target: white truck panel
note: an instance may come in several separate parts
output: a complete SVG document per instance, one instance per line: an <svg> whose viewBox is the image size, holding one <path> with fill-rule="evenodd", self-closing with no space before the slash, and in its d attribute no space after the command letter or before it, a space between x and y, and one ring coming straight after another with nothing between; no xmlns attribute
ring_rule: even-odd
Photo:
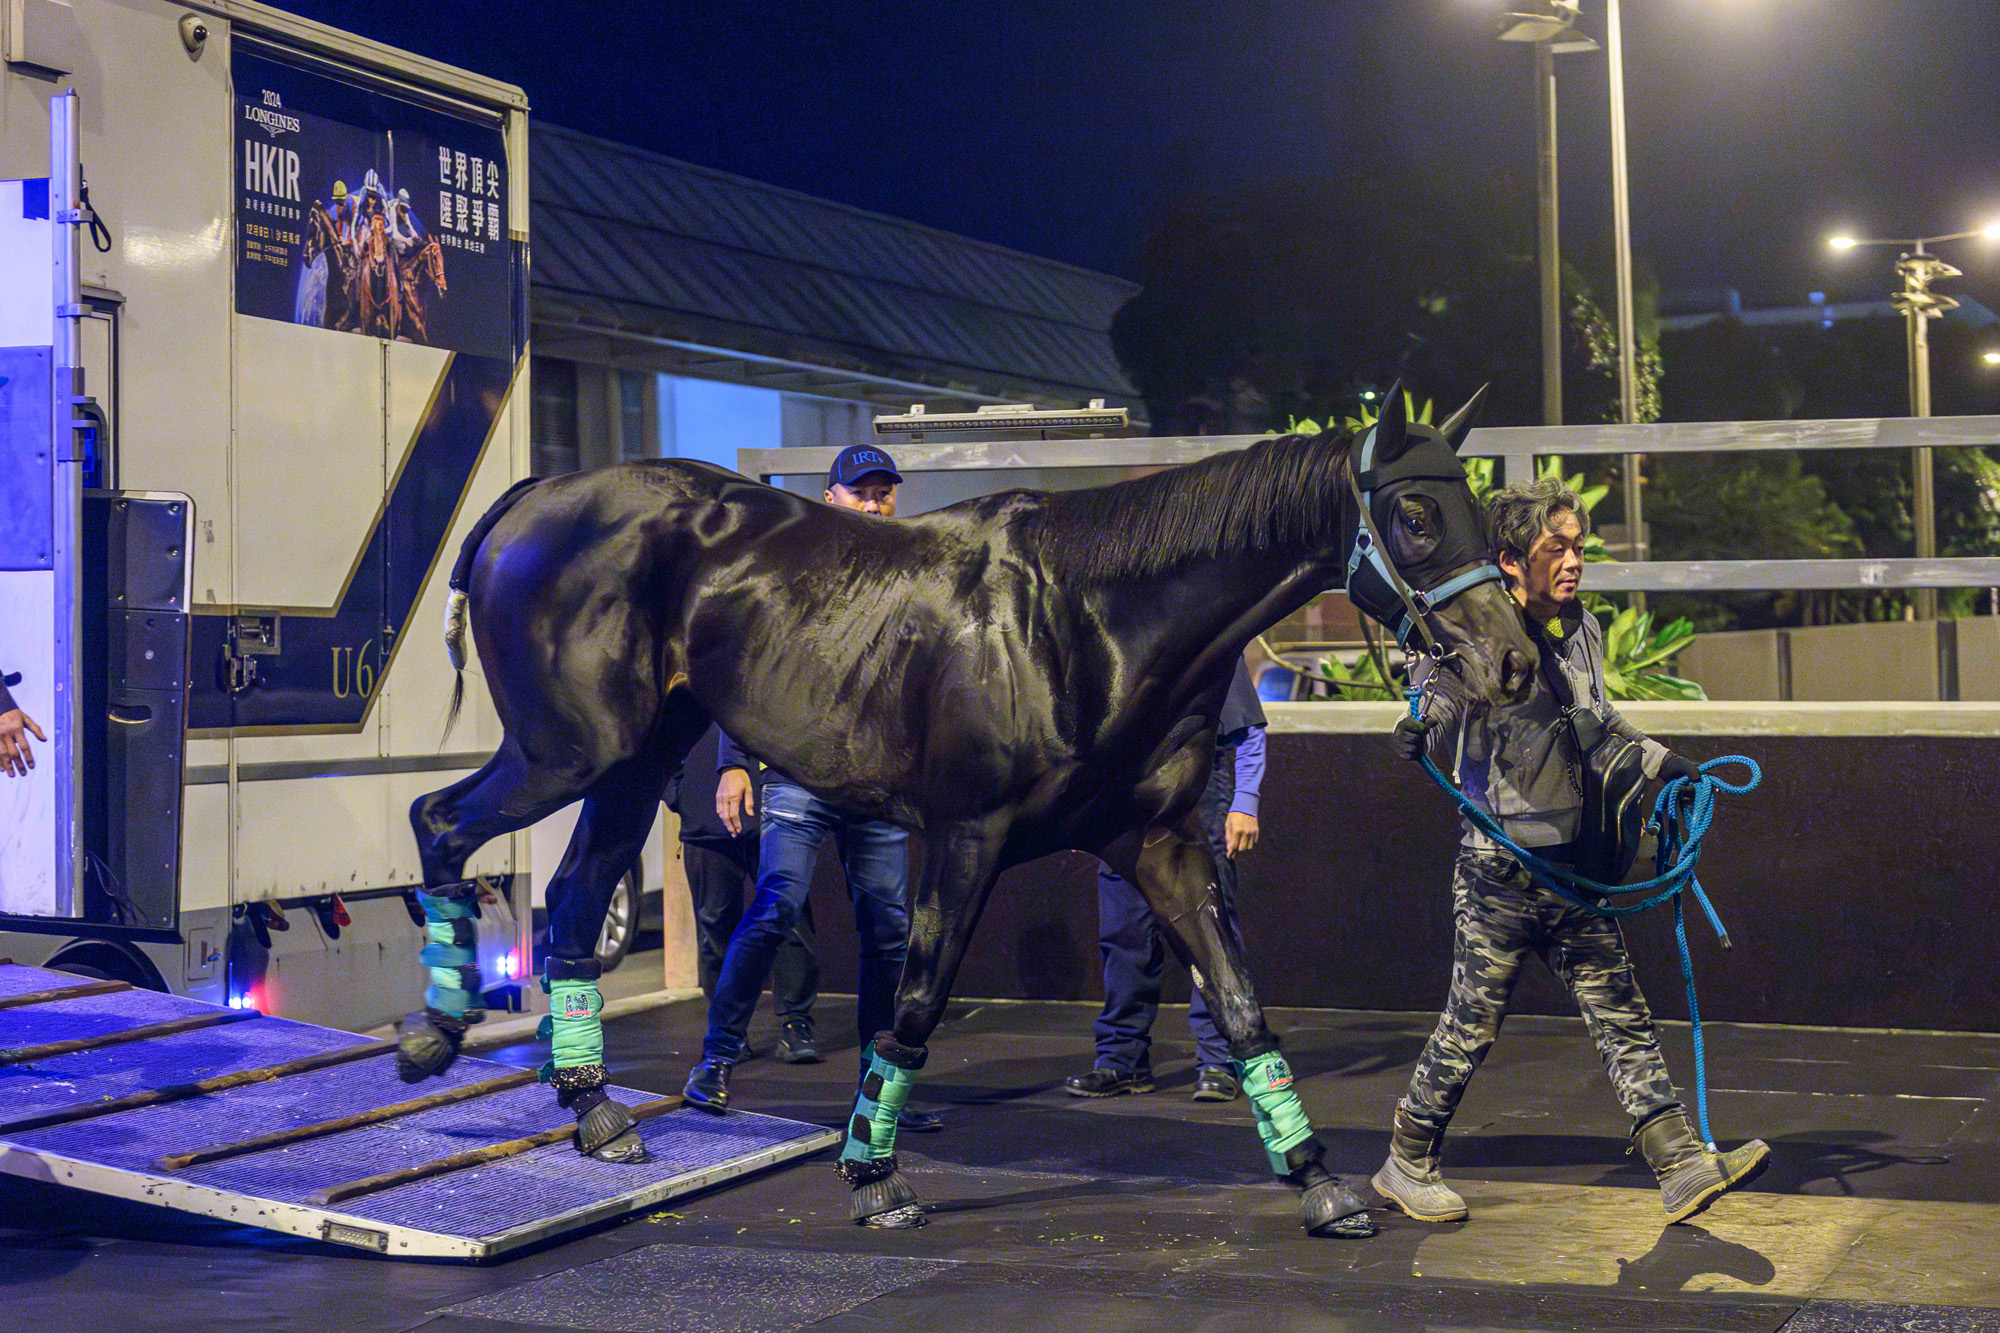
<svg viewBox="0 0 2000 1333"><path fill-rule="evenodd" d="M384 439L385 399L383 346L377 339L331 335L319 328L238 316L235 323L235 531L237 558L237 603L244 608L274 608L300 614L333 610L378 518L385 490L385 476L400 458L407 432Z"/></svg>
<svg viewBox="0 0 2000 1333"><path fill-rule="evenodd" d="M230 843L228 786L216 783L189 786L184 789L183 840L181 875L181 909L184 916L198 911L228 908L231 904Z"/></svg>
<svg viewBox="0 0 2000 1333"><path fill-rule="evenodd" d="M212 36L199 61L188 58L177 31L181 8L151 0L100 0L76 5L80 42L75 86L82 102L83 159L93 202L113 230L113 251L100 256L88 242L82 248L84 281L116 290L127 298L122 323L120 483L124 488L186 492L195 502L198 528L193 583L196 604L234 602L229 466L232 258L230 239L233 159L229 150L229 36L226 25L211 24Z"/></svg>
<svg viewBox="0 0 2000 1333"><path fill-rule="evenodd" d="M518 91L250 3L194 3L209 18L206 47L190 57L177 29L186 7L157 0L75 0L74 86L80 98L84 163L93 204L114 237L109 254L82 246L82 282L119 293L117 484L124 489L186 492L194 501L193 602L212 636L217 611L332 611L452 354L428 347L237 313L240 108L231 80L241 30L257 30L266 40L413 86L429 83L468 103L505 108L507 234L524 240L528 223L525 105ZM523 368L414 605L392 662L373 661L372 701L357 731L329 724L193 735L184 756L202 779L185 788L181 909L226 942L230 907L250 902L408 886L421 880L406 815L411 800L463 776L465 771L380 771L436 758L452 679L439 636L449 570L467 529L528 464L527 377ZM322 1008L362 981L345 955L386 948L383 977L402 969L420 984L399 901L366 902L337 948L319 948L296 925L270 963L290 990ZM0 911L53 892L52 767L0 788ZM10 615L51 620L53 574L0 575L0 667L27 670L22 702L51 716L48 636L9 627ZM48 99L63 85L0 69L0 178L47 174ZM0 262L0 332L0 345L43 345L51 339L48 272ZM502 733L476 664L467 672L465 705L447 748L457 755L490 751ZM527 833L489 843L468 867L481 875L527 869ZM36 822L41 863L10 843ZM213 649L190 664L205 691L216 670ZM471 249L445 252L456 282ZM111 378L93 372L88 392L107 395ZM22 211L0 207L0 229ZM416 197L421 173L404 164ZM464 200L456 236L466 239ZM220 984L214 968L198 984Z"/></svg>
<svg viewBox="0 0 2000 1333"><path fill-rule="evenodd" d="M320 777L240 783L237 788L237 901L355 891L392 883L385 837L391 803L384 779L372 775ZM402 840L410 839L405 823Z"/></svg>

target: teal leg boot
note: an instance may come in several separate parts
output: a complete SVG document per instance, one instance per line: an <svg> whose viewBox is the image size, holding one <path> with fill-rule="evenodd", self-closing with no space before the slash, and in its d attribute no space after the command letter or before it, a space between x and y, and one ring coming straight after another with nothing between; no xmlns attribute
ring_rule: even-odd
<svg viewBox="0 0 2000 1333"><path fill-rule="evenodd" d="M913 1187L900 1174L894 1153L899 1114L906 1104L928 1052L899 1046L885 1033L878 1036L849 1121L848 1136L835 1168L851 1189L851 1217L855 1224L882 1229L910 1229L925 1224L924 1210Z"/></svg>
<svg viewBox="0 0 2000 1333"><path fill-rule="evenodd" d="M1278 1178L1300 1189L1302 1222L1309 1235L1364 1239L1377 1233L1364 1203L1324 1165L1324 1146L1317 1140L1294 1091L1292 1071L1273 1042L1269 1049L1232 1062L1235 1074L1249 1098L1270 1165Z"/></svg>
<svg viewBox="0 0 2000 1333"><path fill-rule="evenodd" d="M649 1158L630 1110L605 1092L608 1075L604 1065L601 1015L604 1003L596 984L602 970L595 958L568 960L549 957L542 983L552 1005L538 1035L551 1043L551 1060L540 1070L542 1079L556 1087L559 1104L577 1115L575 1145L580 1153L606 1162L637 1163Z"/></svg>
<svg viewBox="0 0 2000 1333"><path fill-rule="evenodd" d="M461 881L418 892L418 899L425 918L425 944L419 956L431 975L424 1008L410 1013L398 1024L397 1069L402 1081L414 1083L442 1074L457 1058L467 1027L483 1019L483 979L476 964L476 929L473 918L473 901L478 888L475 881Z"/></svg>

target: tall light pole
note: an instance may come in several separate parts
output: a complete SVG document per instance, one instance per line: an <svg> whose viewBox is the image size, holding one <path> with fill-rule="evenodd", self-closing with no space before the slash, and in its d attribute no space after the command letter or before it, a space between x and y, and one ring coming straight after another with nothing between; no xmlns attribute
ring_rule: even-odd
<svg viewBox="0 0 2000 1333"><path fill-rule="evenodd" d="M1925 246L1977 237L2000 241L2000 222L1981 229L1923 237L1862 239L1842 234L1829 238L1830 248L1843 251L1865 246L1891 245L1905 248L1896 265L1904 286L1890 297L1893 305L1905 317L1910 415L1924 419L1931 415L1928 322L1959 306L1955 299L1932 292L1931 282L1961 275L1961 271L1928 252ZM1936 525L1933 456L1929 445L1913 449L1913 519L1917 559L1930 559L1936 556ZM1917 591L1917 613L1920 619L1936 619L1936 589L1924 588Z"/></svg>
<svg viewBox="0 0 2000 1333"><path fill-rule="evenodd" d="M1501 16L1499 40L1532 44L1534 53L1534 98L1537 157L1538 249L1543 406L1544 425L1562 425L1562 322L1558 227L1559 223L1554 55L1595 50L1598 44L1574 30L1580 0L1547 0L1546 4L1530 12L1514 12Z"/></svg>
<svg viewBox="0 0 2000 1333"><path fill-rule="evenodd" d="M1544 384L1544 420L1549 424L1561 423L1559 276L1555 254L1554 105L1553 54L1596 49L1596 43L1574 31L1581 0L1536 0L1523 12L1506 14L1501 21L1501 39L1536 42L1537 130L1543 169L1540 181ZM1622 24L1618 0L1607 0L1605 47L1608 67L1614 233L1615 307L1620 420L1628 425L1638 420L1636 349L1622 61ZM1626 454L1622 467L1622 483L1633 559L1643 561L1648 557L1639 480L1643 456ZM1634 593L1634 604L1644 606L1644 593Z"/></svg>
<svg viewBox="0 0 2000 1333"><path fill-rule="evenodd" d="M1638 421L1635 329L1624 96L1622 69L1622 27L1619 0L1607 0L1606 35L1611 131L1612 184L1620 420L1629 425ZM1649 543L1645 537L1641 475L1644 456L1630 453L1623 456L1621 480L1633 559L1642 563L1649 558ZM1633 605L1644 608L1644 593L1634 593Z"/></svg>

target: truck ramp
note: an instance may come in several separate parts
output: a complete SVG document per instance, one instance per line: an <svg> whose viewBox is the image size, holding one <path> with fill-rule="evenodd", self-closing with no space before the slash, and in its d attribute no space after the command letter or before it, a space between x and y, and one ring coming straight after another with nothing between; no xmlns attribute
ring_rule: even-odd
<svg viewBox="0 0 2000 1333"><path fill-rule="evenodd" d="M401 1257L484 1259L831 1146L840 1135L824 1127L742 1112L719 1117L681 1107L680 1099L615 1087L612 1093L633 1109L652 1160L624 1166L582 1158L569 1141L574 1122L530 1070L463 1057L442 1077L412 1086L397 1078L392 1042L38 968L0 964L0 1170L19 1176Z"/></svg>

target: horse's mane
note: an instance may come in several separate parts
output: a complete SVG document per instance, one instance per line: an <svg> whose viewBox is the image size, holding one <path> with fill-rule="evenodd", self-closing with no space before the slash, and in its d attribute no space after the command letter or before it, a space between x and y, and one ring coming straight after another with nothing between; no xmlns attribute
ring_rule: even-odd
<svg viewBox="0 0 2000 1333"><path fill-rule="evenodd" d="M1137 479L1095 488L1050 494L1043 503L1039 538L1043 557L1057 573L1086 578L1140 578L1164 573L1193 560L1238 552L1296 550L1302 553L1324 543L1341 518L1346 487L1342 472L1352 441L1351 433L1344 431L1310 436L1288 435Z"/></svg>

